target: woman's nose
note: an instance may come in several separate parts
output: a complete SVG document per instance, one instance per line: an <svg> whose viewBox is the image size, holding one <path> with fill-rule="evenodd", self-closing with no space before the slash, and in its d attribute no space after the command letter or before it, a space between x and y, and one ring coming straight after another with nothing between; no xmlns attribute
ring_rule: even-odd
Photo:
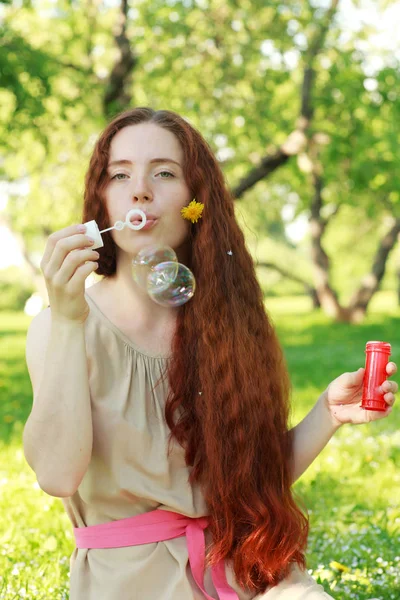
<svg viewBox="0 0 400 600"><path fill-rule="evenodd" d="M152 193L150 185L148 180L144 174L135 178L133 178L132 183L131 192L133 201L137 202L140 201L148 201L152 199Z"/></svg>
<svg viewBox="0 0 400 600"><path fill-rule="evenodd" d="M151 200L151 198L150 194L142 193L135 193L137 194L133 194L132 198L134 202L147 202Z"/></svg>
<svg viewBox="0 0 400 600"><path fill-rule="evenodd" d="M140 201L147 201L151 200L152 196L151 190L150 190L149 186L145 183L141 183L137 182L134 186L132 190L132 198L135 202Z"/></svg>

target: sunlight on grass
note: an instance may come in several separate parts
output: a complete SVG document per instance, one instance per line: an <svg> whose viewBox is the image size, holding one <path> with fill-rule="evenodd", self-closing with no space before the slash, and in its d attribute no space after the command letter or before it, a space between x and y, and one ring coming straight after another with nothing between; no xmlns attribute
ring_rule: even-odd
<svg viewBox="0 0 400 600"><path fill-rule="evenodd" d="M311 524L308 553L308 567L310 572L337 600L378 598L382 600L398 600L400 596L400 552L398 543L400 528L400 418L397 406L388 419L363 426L343 426L293 488L309 509ZM24 357L26 330L31 318L15 313L0 315L0 453L0 600L20 599L63 600L68 598L69 581L69 559L74 547L72 527L60 500L47 495L39 488L34 474L26 463L22 449L22 430L31 409L31 388ZM375 296L372 309L364 323L356 326L332 323L321 311L311 312L311 300L305 297L266 298L266 307L278 331L285 353L293 385L293 404L292 425L296 424L311 408L330 381L342 373L363 366L365 343L372 338L392 342L394 361L400 357L400 314L394 294L383 292Z"/></svg>

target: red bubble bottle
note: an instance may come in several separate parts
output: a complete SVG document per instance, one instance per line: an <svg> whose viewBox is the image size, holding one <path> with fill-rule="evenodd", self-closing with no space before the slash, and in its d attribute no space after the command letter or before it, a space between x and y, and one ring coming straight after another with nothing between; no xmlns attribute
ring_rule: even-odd
<svg viewBox="0 0 400 600"><path fill-rule="evenodd" d="M375 341L369 341L366 345L366 360L362 399L361 407L368 410L381 411L386 411L388 405L384 400L382 392L379 392L379 388L387 378L386 367L388 363L391 352L391 347L390 343Z"/></svg>

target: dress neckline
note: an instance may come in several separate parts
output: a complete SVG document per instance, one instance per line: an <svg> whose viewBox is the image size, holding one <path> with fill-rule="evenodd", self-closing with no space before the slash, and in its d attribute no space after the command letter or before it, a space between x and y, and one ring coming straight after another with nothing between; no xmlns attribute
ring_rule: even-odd
<svg viewBox="0 0 400 600"><path fill-rule="evenodd" d="M155 359L159 359L166 360L170 359L173 355L151 354L145 352L140 348L118 328L103 312L97 304L90 295L86 291L85 295L86 299L88 299L90 303L90 307L94 307L95 310L102 318L107 326L126 344L132 348L137 352L142 355L148 358Z"/></svg>

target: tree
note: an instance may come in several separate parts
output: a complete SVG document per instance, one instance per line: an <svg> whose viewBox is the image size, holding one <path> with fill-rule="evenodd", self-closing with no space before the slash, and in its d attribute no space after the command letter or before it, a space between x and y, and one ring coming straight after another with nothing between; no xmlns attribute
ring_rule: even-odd
<svg viewBox="0 0 400 600"><path fill-rule="evenodd" d="M32 190L27 198L15 198L6 211L14 229L23 232L28 249L38 249L49 232L78 220L80 213L83 173L95 137L109 117L130 105L146 105L174 110L182 114L205 135L216 152L238 205L248 215L256 204L262 226L266 225L265 200L273 198L278 214L290 194L296 193L299 199L294 217L303 212L309 213L311 241L310 255L314 266L313 281L291 274L304 282L315 303L337 320L360 321L383 277L387 261L395 243L398 224L398 175L393 167L398 160L399 138L389 120L397 118L400 104L394 90L399 81L398 63L386 60L373 77L365 77L367 52L359 48L359 41L369 39L368 27L343 42L341 25L337 17L338 0L332 0L328 8L298 1L242 4L235 1L206 0L193 6L177 1L172 7L160 0L143 2L139 8L129 8L125 0L112 9L100 1L87 0L72 4L59 2L55 11L39 21L40 0L34 8L9 9L5 27L40 54L39 78L48 81L36 101L46 109L30 125L31 103L15 103L15 109L0 119L3 128L19 115L24 147L11 143L3 161L3 175L10 179L29 174ZM343 307L330 278L331 259L323 242L344 206L362 206L366 220L381 221L390 214L392 223L383 234L371 266L371 275L361 284L348 305ZM17 53L20 69L16 69L32 87L37 63L27 80L26 55ZM284 230L278 216L268 231L283 241ZM16 97L21 76L7 81L7 91ZM275 268L290 274L290 269L276 263Z"/></svg>

